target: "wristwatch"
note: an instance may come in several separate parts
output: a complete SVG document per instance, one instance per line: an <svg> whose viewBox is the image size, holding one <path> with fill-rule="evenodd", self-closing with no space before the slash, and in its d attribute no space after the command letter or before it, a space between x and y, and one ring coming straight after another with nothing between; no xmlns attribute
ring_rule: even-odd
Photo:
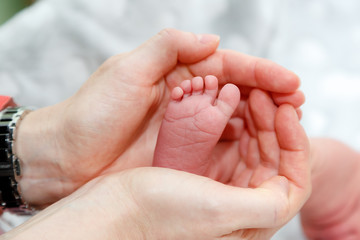
<svg viewBox="0 0 360 240"><path fill-rule="evenodd" d="M23 202L18 188L17 179L21 176L20 164L19 160L14 153L14 141L16 137L16 127L28 111L25 107L15 107L15 104L10 97L0 96L0 107L4 108L6 109L0 109L0 207L5 208L14 208L22 206Z"/></svg>

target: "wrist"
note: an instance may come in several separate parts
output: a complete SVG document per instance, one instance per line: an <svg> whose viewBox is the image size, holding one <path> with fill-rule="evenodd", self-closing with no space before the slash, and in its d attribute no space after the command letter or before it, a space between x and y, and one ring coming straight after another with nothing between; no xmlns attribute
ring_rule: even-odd
<svg viewBox="0 0 360 240"><path fill-rule="evenodd" d="M17 139L15 142L16 155L21 160L21 168L22 174L19 180L19 185L23 199L29 204L36 207L42 207L52 203L65 195L70 186L66 186L66 180L62 179L61 164L63 161L62 153L58 147L61 136L59 122L59 106L55 105L34 111L30 113L26 116L18 127L17 132Z"/></svg>
<svg viewBox="0 0 360 240"><path fill-rule="evenodd" d="M144 218L121 180L117 175L106 176L100 177L89 182L72 194L52 205L40 212L24 224L5 234L3 238L10 239L40 239L67 239L86 239L90 240L111 239L148 239L144 231L145 224L139 224L139 222L144 223L144 221L139 221Z"/></svg>

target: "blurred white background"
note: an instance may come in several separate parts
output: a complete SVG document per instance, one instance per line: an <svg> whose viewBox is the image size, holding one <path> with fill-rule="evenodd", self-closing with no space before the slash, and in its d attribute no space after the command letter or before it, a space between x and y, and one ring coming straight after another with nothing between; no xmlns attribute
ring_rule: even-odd
<svg viewBox="0 0 360 240"><path fill-rule="evenodd" d="M227 48L270 59L292 70L302 78L302 90L306 93L307 101L303 108L303 124L309 136L326 136L339 139L360 150L360 47L360 1L354 0L199 0L151 0L104 0L100 1L78 0L43 0L24 10L0 27L0 95L9 95L14 96L18 104L41 107L59 102L72 95L99 65L107 58L118 53L131 50L165 27L170 27L198 33L215 33L221 36L221 48ZM305 239L302 235L297 217L272 239L284 239L300 240ZM2 225L12 225L3 221Z"/></svg>

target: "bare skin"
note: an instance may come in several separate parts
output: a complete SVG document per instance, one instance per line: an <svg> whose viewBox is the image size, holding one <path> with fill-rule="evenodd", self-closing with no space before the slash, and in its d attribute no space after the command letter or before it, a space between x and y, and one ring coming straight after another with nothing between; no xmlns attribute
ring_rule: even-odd
<svg viewBox="0 0 360 240"><path fill-rule="evenodd" d="M250 135L235 143L220 145L225 148L229 145L241 150L238 158L231 154L225 154L223 159L212 158L209 174L215 179L220 178L229 185L224 184L205 177L165 168L148 167L131 169L100 177L93 180L68 197L49 207L23 225L5 235L0 239L74 239L85 238L90 240L107 239L207 239L219 240L240 239L263 240L268 239L298 212L310 193L310 168L308 160L308 140L299 122L298 116L294 108L288 104L276 106L267 92L256 89L250 93L248 105L245 109L246 122L243 134ZM224 152L215 148L213 156ZM227 171L230 162L232 171Z"/></svg>
<svg viewBox="0 0 360 240"><path fill-rule="evenodd" d="M171 95L172 100L168 106L160 130L154 157L154 166L166 167L185 171L204 176L210 164L209 157L216 144L219 140L224 129L240 101L240 93L237 86L230 84L225 85L221 90L218 97L218 79L214 76L206 76L204 79L200 77L196 77L191 80L186 80L181 83L179 87L174 88Z"/></svg>
<svg viewBox="0 0 360 240"><path fill-rule="evenodd" d="M170 100L171 90L183 80L211 74L217 76L221 86L231 82L239 87L241 91L255 87L269 91L276 104L288 103L297 109L304 101L303 93L296 91L300 83L299 78L293 73L270 61L227 50L216 50L219 43L219 37L211 35L197 35L167 28L133 51L115 56L106 61L89 79L75 95L61 103L32 112L23 120L17 132L16 153L22 161L23 175L19 182L23 198L30 204L39 208L45 207L74 191L88 181L101 175L122 171L126 169L144 166L151 166L158 132L167 106ZM216 146L216 158L228 157L236 160L238 151L234 141L238 141L238 136L226 139L227 143ZM230 174L226 172L220 174L226 177Z"/></svg>
<svg viewBox="0 0 360 240"><path fill-rule="evenodd" d="M310 190L308 168L308 142L295 111L304 101L303 93L296 91L300 82L296 75L272 62L231 51L216 50L220 38L209 35L196 35L169 29L163 31L132 52L115 56L103 64L74 96L59 104L32 112L22 122L17 132L16 153L22 161L23 175L19 182L24 199L34 206L44 207L80 189L70 196L46 209L30 221L10 232L3 239L111 239L268 239L282 226L296 214L306 199ZM217 76L221 85L231 82L239 87L243 93L240 106L253 106L245 111L237 110L234 116L239 119L229 125L237 131L228 131L213 151L209 175L222 183L196 175L164 168L138 168L151 165L158 131L170 98L170 91L184 79L209 74ZM264 132L276 137L271 146L276 155L263 148L268 139L262 136ZM271 110L264 113L264 106L269 106ZM239 145L244 147L248 151L239 151ZM237 123L246 122L244 129ZM238 134L245 137L249 132L251 137L239 138ZM248 128L255 120L255 128ZM251 164L257 155L257 164ZM264 89L253 91L248 94L252 88ZM90 181L89 185L79 188L85 183ZM249 170L254 176L249 179ZM260 148L253 148L255 142Z"/></svg>
<svg viewBox="0 0 360 240"><path fill-rule="evenodd" d="M312 176L313 191L309 199L301 211L301 215L304 231L309 239L313 239L320 240L324 239L329 240L351 240L360 239L360 207L359 203L360 195L359 185L360 179L360 154L344 144L338 141L330 139L311 139L311 146Z"/></svg>
<svg viewBox="0 0 360 240"><path fill-rule="evenodd" d="M309 145L305 134L298 122L298 115L294 109L287 104L277 106L270 97L269 93L256 89L251 90L246 97L247 101L240 104L226 126L227 130L223 131L225 123L233 112L233 107L238 102L226 101L230 111L222 112L217 131L212 119L199 117L199 114L212 115L210 109L216 107L208 99L205 107L201 104L208 96L200 91L201 87L196 87L195 95L193 87L199 79L195 78L191 81L184 81L179 88L175 88L172 93L172 101L168 107L159 135L154 163L158 166L168 167L204 175L229 185L250 189L257 189L265 183L285 176L287 180L286 187L291 194L305 194L301 202L299 198L290 201L289 211L295 214L294 209L302 205L310 192L310 168L308 162ZM252 229L248 231L241 230L231 234L232 237L249 236L255 236L265 239L272 234L274 229L264 232ZM238 152L238 158L232 154L224 155L210 144L221 137L219 145L225 149L234 146ZM223 140L232 138L238 133L241 135L236 143ZM233 121L235 116L241 116L243 121ZM207 125L208 129L196 127L200 125L198 119L201 119L202 127ZM218 99L222 99L222 94L228 91L220 92ZM234 98L235 94L229 91L228 95ZM209 136L210 131L217 136ZM207 88L205 78L205 93ZM203 146L203 144L209 144L209 146Z"/></svg>

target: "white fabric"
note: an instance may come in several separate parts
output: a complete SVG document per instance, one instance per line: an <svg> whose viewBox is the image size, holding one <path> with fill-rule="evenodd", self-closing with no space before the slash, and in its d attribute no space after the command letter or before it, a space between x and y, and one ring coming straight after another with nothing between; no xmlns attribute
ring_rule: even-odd
<svg viewBox="0 0 360 240"><path fill-rule="evenodd" d="M115 54L131 50L165 27L170 27L198 33L215 33L221 35L221 48L228 48L271 59L296 72L303 81L302 89L308 98L303 110L304 115L302 122L310 136L330 136L344 141L357 149L360 149L360 115L358 109L360 102L360 14L360 2L355 0L336 1L292 0L174 0L170 1L154 0L104 0L100 1L78 0L42 0L20 13L0 28L0 94L14 96L19 104L40 107L56 103L72 95L98 66L106 59ZM273 238L299 240L303 239L297 217Z"/></svg>

